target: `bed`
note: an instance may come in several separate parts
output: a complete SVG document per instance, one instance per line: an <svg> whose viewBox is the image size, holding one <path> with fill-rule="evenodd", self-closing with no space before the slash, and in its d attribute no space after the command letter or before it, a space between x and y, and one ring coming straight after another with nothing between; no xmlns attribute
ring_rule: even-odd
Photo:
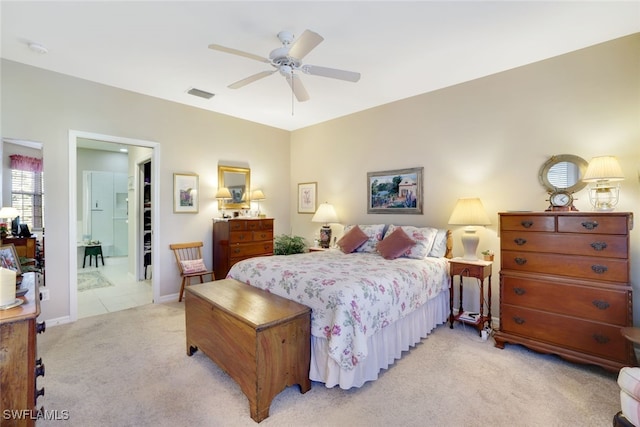
<svg viewBox="0 0 640 427"><path fill-rule="evenodd" d="M328 387L352 388L377 379L380 371L387 368L406 351L424 338L438 325L446 322L449 314L449 287L450 281L448 260L451 256L451 237L449 231L441 229L378 224L346 227L343 239L349 236L350 229L355 227L366 234L368 240L347 253L337 249L293 255L258 257L240 261L233 266L226 276L309 306L312 310L310 380L324 383ZM391 242L399 227L416 245L388 260L377 250L379 242Z"/></svg>

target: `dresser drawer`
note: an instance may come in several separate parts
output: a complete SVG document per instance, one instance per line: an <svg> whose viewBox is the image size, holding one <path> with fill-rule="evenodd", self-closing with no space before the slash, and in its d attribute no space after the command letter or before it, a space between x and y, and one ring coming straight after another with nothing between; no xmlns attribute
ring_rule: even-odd
<svg viewBox="0 0 640 427"><path fill-rule="evenodd" d="M626 235L609 235L601 234L595 235L559 233L534 233L515 231L504 231L501 235L501 249L506 250L510 250L566 254L618 258L626 258L628 255L628 240Z"/></svg>
<svg viewBox="0 0 640 427"><path fill-rule="evenodd" d="M273 230L259 230L257 231L235 231L229 233L229 243L232 244L249 242L260 241L273 240Z"/></svg>
<svg viewBox="0 0 640 427"><path fill-rule="evenodd" d="M254 256L265 254L270 255L273 253L273 241L266 241L264 242L259 242L247 244L238 244L229 246L230 256L235 258L239 257Z"/></svg>
<svg viewBox="0 0 640 427"><path fill-rule="evenodd" d="M626 235L628 232L628 216L597 216L581 215L575 216L558 216L558 232L569 233L587 233L610 234L615 234Z"/></svg>
<svg viewBox="0 0 640 427"><path fill-rule="evenodd" d="M620 282L627 283L629 279L629 271L628 260L624 259L588 257L586 256L564 255L502 250L501 255L501 264L502 270L510 270L541 273L603 281Z"/></svg>
<svg viewBox="0 0 640 427"><path fill-rule="evenodd" d="M551 216L521 215L506 215L500 217L500 225L502 230L537 231L555 232L555 217Z"/></svg>
<svg viewBox="0 0 640 427"><path fill-rule="evenodd" d="M251 231L260 230L273 230L273 219L234 219L229 221L229 231L243 231L247 230Z"/></svg>
<svg viewBox="0 0 640 427"><path fill-rule="evenodd" d="M621 327L612 325L559 315L542 311L509 305L502 306L500 327L502 331L523 336L575 350L620 361L626 361L628 344L620 331Z"/></svg>
<svg viewBox="0 0 640 427"><path fill-rule="evenodd" d="M504 274L501 278L501 303L579 317L602 322L623 326L627 325L629 315L628 308L631 301L630 292L626 290L617 290L541 280Z"/></svg>

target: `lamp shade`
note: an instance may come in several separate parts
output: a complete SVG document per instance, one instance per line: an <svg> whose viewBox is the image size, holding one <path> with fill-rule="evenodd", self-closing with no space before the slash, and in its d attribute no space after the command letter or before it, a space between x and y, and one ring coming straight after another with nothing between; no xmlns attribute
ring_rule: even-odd
<svg viewBox="0 0 640 427"><path fill-rule="evenodd" d="M2 207L0 210L0 218L12 218L12 219L18 216L19 214L18 210L15 208L10 206L8 207Z"/></svg>
<svg viewBox="0 0 640 427"><path fill-rule="evenodd" d="M594 182L606 180L611 181L619 181L624 180L624 175L617 159L615 156L601 156L592 158L583 177L583 181L588 182Z"/></svg>
<svg viewBox="0 0 640 427"><path fill-rule="evenodd" d="M224 187L222 187L218 189L215 196L216 199L232 199L232 196L228 188Z"/></svg>
<svg viewBox="0 0 640 427"><path fill-rule="evenodd" d="M333 205L326 203L322 203L319 207L316 212L312 218L312 222L316 222L328 224L329 223L335 223L339 222L338 217Z"/></svg>
<svg viewBox="0 0 640 427"><path fill-rule="evenodd" d="M251 196L251 200L253 200L257 201L267 199L262 191L263 190L258 189L253 191Z"/></svg>
<svg viewBox="0 0 640 427"><path fill-rule="evenodd" d="M473 225L490 225L491 223L488 217L481 201L479 198L460 198L457 202L447 224L454 225L462 225L466 226Z"/></svg>

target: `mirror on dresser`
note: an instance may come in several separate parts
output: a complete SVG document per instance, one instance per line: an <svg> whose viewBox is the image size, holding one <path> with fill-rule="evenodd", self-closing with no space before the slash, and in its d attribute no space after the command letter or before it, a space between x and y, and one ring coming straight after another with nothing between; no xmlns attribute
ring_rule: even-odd
<svg viewBox="0 0 640 427"><path fill-rule="evenodd" d="M569 154L554 155L546 161L541 167L539 171L538 178L540 183L550 195L549 199L550 205L547 211L554 210L576 210L573 204L573 193L585 188L586 184L582 179L586 171L588 164L585 160L578 156Z"/></svg>
<svg viewBox="0 0 640 427"><path fill-rule="evenodd" d="M230 200L218 202L218 209L250 209L250 169L248 168L225 166L218 166L218 182L219 187L226 187L230 192L232 197Z"/></svg>

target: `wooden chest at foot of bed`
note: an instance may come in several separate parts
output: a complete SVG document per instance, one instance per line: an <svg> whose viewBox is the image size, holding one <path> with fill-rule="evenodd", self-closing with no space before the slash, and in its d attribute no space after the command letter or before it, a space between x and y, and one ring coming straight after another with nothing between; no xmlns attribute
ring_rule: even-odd
<svg viewBox="0 0 640 427"><path fill-rule="evenodd" d="M298 384L303 394L312 388L309 376L310 354L310 308L232 279L225 279L191 286L185 288L186 348L189 356L199 349L235 380L249 400L251 418L258 422L268 417L271 400L286 387Z"/></svg>

